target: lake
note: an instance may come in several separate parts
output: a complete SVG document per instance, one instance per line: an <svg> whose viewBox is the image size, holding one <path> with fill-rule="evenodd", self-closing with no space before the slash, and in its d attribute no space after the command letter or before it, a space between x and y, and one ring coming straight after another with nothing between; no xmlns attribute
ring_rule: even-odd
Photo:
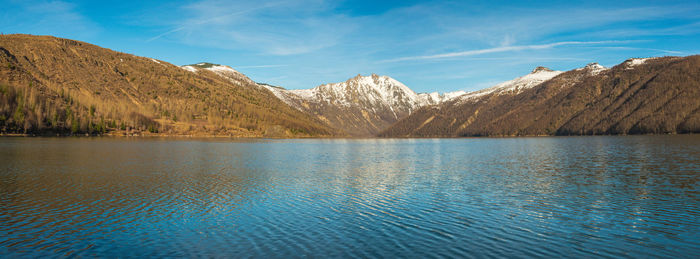
<svg viewBox="0 0 700 259"><path fill-rule="evenodd" d="M0 257L245 257L268 258L313 257L641 257L700 258L700 135L626 136L449 139L257 140L162 138L0 138Z"/></svg>

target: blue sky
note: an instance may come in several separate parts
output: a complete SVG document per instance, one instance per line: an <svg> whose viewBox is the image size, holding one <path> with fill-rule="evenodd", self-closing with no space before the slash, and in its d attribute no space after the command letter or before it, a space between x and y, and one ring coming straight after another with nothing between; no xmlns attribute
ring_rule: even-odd
<svg viewBox="0 0 700 259"><path fill-rule="evenodd" d="M559 70L570 70L594 61L606 66L615 65L630 57L681 56L700 54L700 1L409 1L323 1L319 0L227 1L210 0L188 1L30 1L0 0L0 32L51 35L84 41L115 50L160 59L180 66L203 61L229 65L258 81L282 86L290 89L309 88L325 83L344 81L358 74L374 73L392 76L418 92L476 90L529 73L537 65Z"/></svg>

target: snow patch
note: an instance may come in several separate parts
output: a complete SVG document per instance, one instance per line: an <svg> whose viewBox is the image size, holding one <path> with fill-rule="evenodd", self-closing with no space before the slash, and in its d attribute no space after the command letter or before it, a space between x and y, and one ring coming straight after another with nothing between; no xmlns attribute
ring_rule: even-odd
<svg viewBox="0 0 700 259"><path fill-rule="evenodd" d="M443 101L448 101L463 95L467 93L468 92L463 91L459 90L461 91L448 92L443 95Z"/></svg>
<svg viewBox="0 0 700 259"><path fill-rule="evenodd" d="M294 102L288 96L289 94L287 90L279 88L264 84L256 84L259 86L267 89L273 93L276 97L289 105L293 107L295 107L292 103Z"/></svg>
<svg viewBox="0 0 700 259"><path fill-rule="evenodd" d="M228 66L222 65L212 65L211 67L203 68L213 72L222 77L226 79L230 82L237 85L242 85L242 81L255 86L262 87L264 86L256 83L249 78L245 75L232 68ZM199 63L202 64L207 64L205 63Z"/></svg>
<svg viewBox="0 0 700 259"><path fill-rule="evenodd" d="M435 105L452 100L467 93L468 92L462 91L455 91L453 92L449 92L441 94L437 92L429 93L422 93L418 95L420 99L419 104L420 106Z"/></svg>
<svg viewBox="0 0 700 259"><path fill-rule="evenodd" d="M623 63L626 65L626 69L632 69L633 67L641 65L646 63L649 60L654 59L656 58L632 58L627 60Z"/></svg>
<svg viewBox="0 0 700 259"><path fill-rule="evenodd" d="M594 62L595 63L590 63L587 65L585 67L576 69L576 71L579 71L586 70L592 75L596 75L604 71L609 69L599 64Z"/></svg>
<svg viewBox="0 0 700 259"><path fill-rule="evenodd" d="M631 66L635 66L643 64L649 59L647 58L633 58L628 61L628 65Z"/></svg>
<svg viewBox="0 0 700 259"><path fill-rule="evenodd" d="M187 65L189 66L183 66L179 67L187 71L195 73L193 72L197 72L197 68Z"/></svg>
<svg viewBox="0 0 700 259"><path fill-rule="evenodd" d="M501 83L489 88L472 92L470 92L460 96L460 100L463 101L472 100L493 93L499 94L510 93L516 94L522 92L523 90L531 88L551 79L564 72L560 71L555 71L542 67L538 67L529 74L512 80Z"/></svg>
<svg viewBox="0 0 700 259"><path fill-rule="evenodd" d="M310 100L314 99L315 93L316 93L315 89L303 89L299 90L288 90L289 92L294 94L305 100Z"/></svg>
<svg viewBox="0 0 700 259"><path fill-rule="evenodd" d="M208 68L204 68L206 69L215 72L220 72L229 73L233 74L242 75L241 73L228 66L220 65L215 65L213 66Z"/></svg>

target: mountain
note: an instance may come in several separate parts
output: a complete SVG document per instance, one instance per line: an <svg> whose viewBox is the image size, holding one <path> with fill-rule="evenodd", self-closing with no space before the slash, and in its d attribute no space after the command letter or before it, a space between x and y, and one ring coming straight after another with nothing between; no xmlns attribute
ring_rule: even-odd
<svg viewBox="0 0 700 259"><path fill-rule="evenodd" d="M609 69L595 63L563 73L540 68L525 76L485 90L469 93L439 105L420 109L386 129L378 135L385 137L435 137L490 136L559 135L645 134L676 133L700 133L700 56L630 59Z"/></svg>
<svg viewBox="0 0 700 259"><path fill-rule="evenodd" d="M213 135L247 137L321 137L325 136L440 137L479 136L568 135L687 133L700 132L700 56L630 59L609 69L594 62L584 67L565 72L539 67L526 75L476 92L416 93L395 79L380 75L357 76L344 82L321 85L312 89L288 90L280 87L257 83L229 66L207 63L199 63L180 67L159 60L117 52L82 42L46 36L16 35L1 35L0 40L0 133L61 134L114 134Z"/></svg>
<svg viewBox="0 0 700 259"><path fill-rule="evenodd" d="M256 87L259 85L245 75L239 72L228 66L216 64L208 63L205 62L196 64L181 66L181 68L191 72L197 72L201 70L207 70L213 72L218 75L226 79L232 83L240 86L251 87Z"/></svg>
<svg viewBox="0 0 700 259"><path fill-rule="evenodd" d="M329 127L319 120L289 106L275 97L272 93L236 71L224 66L202 64L180 67L158 60L113 51L83 42L46 36L16 35L1 35L0 43L0 133L67 134L87 133L201 135L219 135L245 137L260 137L264 136L283 137L326 136L337 135L338 131Z"/></svg>
<svg viewBox="0 0 700 259"><path fill-rule="evenodd" d="M508 81L504 82L492 87L485 89L468 93L460 96L459 99L464 100L477 99L483 96L493 94L516 94L540 84L562 73L562 71L554 71L548 68L542 67L536 67L530 74Z"/></svg>
<svg viewBox="0 0 700 259"><path fill-rule="evenodd" d="M413 91L400 82L387 76L372 75L368 76L359 75L344 82L321 85L312 89L294 90L287 90L283 88L263 84L259 85L265 87L286 103L323 121L335 128L343 131L352 136L374 136L382 130L421 107L438 104L453 99L465 92L456 92L443 94L433 93L428 94L424 93L418 94Z"/></svg>

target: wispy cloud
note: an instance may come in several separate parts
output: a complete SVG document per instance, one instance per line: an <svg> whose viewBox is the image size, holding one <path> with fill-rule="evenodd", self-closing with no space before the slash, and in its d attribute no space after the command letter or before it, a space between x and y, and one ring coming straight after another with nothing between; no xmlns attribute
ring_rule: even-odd
<svg viewBox="0 0 700 259"><path fill-rule="evenodd" d="M650 28L646 27L636 28L608 28L585 33L581 36L592 37L634 37L665 36L681 36L696 35L700 34L700 22L692 22L673 26ZM697 12L700 12L699 8Z"/></svg>
<svg viewBox="0 0 700 259"><path fill-rule="evenodd" d="M192 50L202 51L211 62L227 64L243 70L252 78L263 81L285 76L284 87L301 88L329 82L341 81L355 74L377 73L400 77L417 90L430 88L432 84L461 86L512 78L541 65L563 70L578 67L590 62L612 64L633 56L676 55L695 52L697 48L683 40L669 41L668 38L698 38L700 15L700 4L676 1L663 3L641 0L634 3L619 3L604 6L591 2L567 4L541 2L535 3L512 2L506 5L463 1L409 2L398 5L385 4L357 6L339 1L315 0L261 0L254 2L239 0L193 0L184 5L172 5L167 13L150 10L143 11L146 20L136 19L151 32L142 34L149 48L164 43L187 50L186 58L200 60ZM493 71L492 66L499 66L499 72ZM150 13L161 13L153 18Z"/></svg>
<svg viewBox="0 0 700 259"><path fill-rule="evenodd" d="M281 56L303 54L333 46L340 42L342 36L353 27L353 22L346 16L332 12L324 3L313 0L263 1L254 4L246 2L231 3L230 1L204 0L179 8L182 19L172 20L174 24L171 29L147 39L147 43L166 37L173 40L193 45L243 51L254 51L260 54Z"/></svg>
<svg viewBox="0 0 700 259"><path fill-rule="evenodd" d="M692 24L682 28L674 28L671 32L667 28L679 22L670 23L666 21L671 18L679 20L697 20L700 16L700 4L649 6L641 3L633 7L614 8L589 6L583 7L555 5L551 8L532 8L507 5L492 9L482 9L474 8L464 12L449 11L463 6L422 5L417 8L407 8L394 11L381 18L382 23L394 25L384 33L396 37L389 52L399 52L393 50L412 50L429 46L429 51L436 53L467 47L490 46L494 47L520 45L524 43L550 41L566 41L576 39L585 39L589 41L620 39L634 39L639 36L652 36L661 33L675 33L698 34ZM412 19L410 30L402 31L400 24L390 24L397 17L404 17ZM612 29L605 35L597 33Z"/></svg>
<svg viewBox="0 0 700 259"><path fill-rule="evenodd" d="M548 49L561 46L570 45L588 45L611 44L620 44L634 42L636 41L565 41L563 42L559 42L546 44L530 45L524 45L506 46L473 50L445 53L432 55L412 56L385 60L380 62L396 62L414 60L425 60L440 59L470 56L493 53L517 51L528 50L535 50Z"/></svg>
<svg viewBox="0 0 700 259"><path fill-rule="evenodd" d="M192 27L204 25L224 20L231 17L242 15L256 11L277 6L278 6L283 2L274 2L272 3L267 3L260 6L251 8L244 10L235 11L231 13L224 15L217 16L212 18L205 18L193 21L189 21L185 24L168 31L155 36L146 40L146 42L150 42L156 40L165 36L176 32L181 31L189 27Z"/></svg>
<svg viewBox="0 0 700 259"><path fill-rule="evenodd" d="M685 54L685 52L681 51L669 50L653 48L649 48L631 47L615 46L611 46L613 47L598 47L603 49L618 50L633 50L652 51L662 53L664 54L679 55Z"/></svg>

